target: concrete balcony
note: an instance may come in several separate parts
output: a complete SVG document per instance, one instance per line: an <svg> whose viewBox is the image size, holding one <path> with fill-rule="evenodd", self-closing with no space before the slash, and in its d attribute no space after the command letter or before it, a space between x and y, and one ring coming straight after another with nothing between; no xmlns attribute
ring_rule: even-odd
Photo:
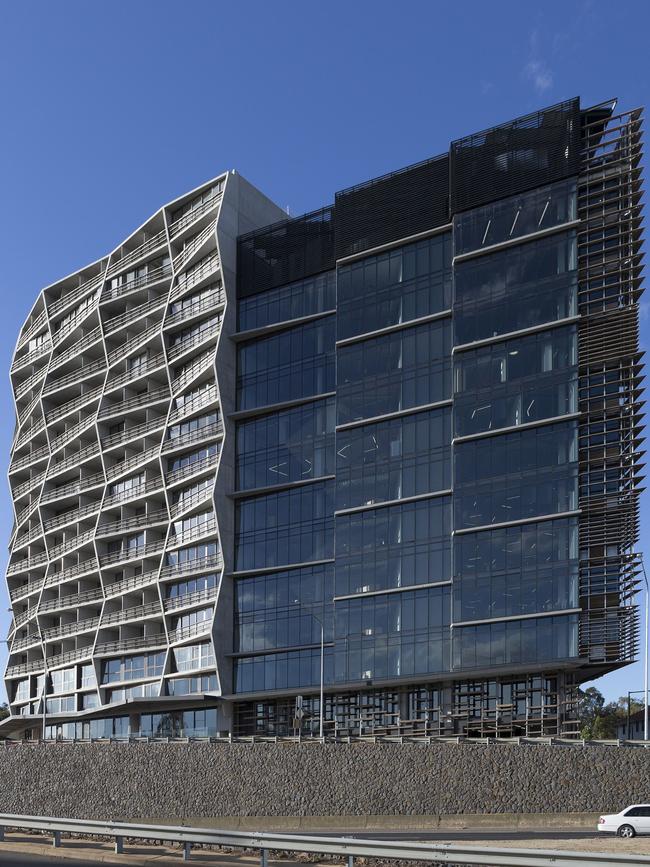
<svg viewBox="0 0 650 867"><path fill-rule="evenodd" d="M169 224L169 234L170 238L174 238L190 226L202 216L217 206L220 202L222 198L222 191L220 190L200 204L173 222Z"/></svg>
<svg viewBox="0 0 650 867"><path fill-rule="evenodd" d="M167 246L167 232L163 229L148 239L132 250L125 253L119 258L115 262L111 262L106 274L107 279L119 273L129 266Z"/></svg>
<svg viewBox="0 0 650 867"><path fill-rule="evenodd" d="M45 642L49 642L59 640L62 638L96 630L99 624L100 618L96 617L73 622L64 625L50 628L43 630L43 637Z"/></svg>
<svg viewBox="0 0 650 867"><path fill-rule="evenodd" d="M147 604L136 606L118 611L108 613L104 613L101 619L101 627L120 624L132 621L138 621L154 617L163 618L163 611L159 600Z"/></svg>

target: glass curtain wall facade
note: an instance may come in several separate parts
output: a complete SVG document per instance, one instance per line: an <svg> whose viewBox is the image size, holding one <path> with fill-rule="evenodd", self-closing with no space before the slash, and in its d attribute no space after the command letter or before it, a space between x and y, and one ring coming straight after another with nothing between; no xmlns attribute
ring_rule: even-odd
<svg viewBox="0 0 650 867"><path fill-rule="evenodd" d="M638 341L640 282L640 111L616 115L612 104L583 109L575 99L451 143L448 153L335 194L335 204L291 220L263 197L238 196L230 174L220 193L228 215L212 224L209 187L182 198L100 264L43 291L20 336L12 372L18 419L10 472L16 515L8 580L14 614L7 679L12 715L5 730L63 736L318 734L321 710L327 734L575 735L575 686L633 660L636 651L641 363Z"/></svg>

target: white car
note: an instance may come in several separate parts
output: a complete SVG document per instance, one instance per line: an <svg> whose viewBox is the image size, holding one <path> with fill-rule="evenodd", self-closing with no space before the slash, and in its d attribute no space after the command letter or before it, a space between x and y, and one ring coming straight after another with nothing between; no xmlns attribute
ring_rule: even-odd
<svg viewBox="0 0 650 867"><path fill-rule="evenodd" d="M650 834L650 804L630 805L619 813L602 815L599 819L597 830L601 832L615 833L619 836L625 838L631 838L639 834Z"/></svg>

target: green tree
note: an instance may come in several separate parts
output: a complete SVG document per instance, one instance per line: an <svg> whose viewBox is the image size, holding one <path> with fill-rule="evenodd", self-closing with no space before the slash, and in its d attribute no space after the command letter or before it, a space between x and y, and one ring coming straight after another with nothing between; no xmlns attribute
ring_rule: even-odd
<svg viewBox="0 0 650 867"><path fill-rule="evenodd" d="M9 708L6 702L1 704L0 705L0 720L7 718L10 714Z"/></svg>

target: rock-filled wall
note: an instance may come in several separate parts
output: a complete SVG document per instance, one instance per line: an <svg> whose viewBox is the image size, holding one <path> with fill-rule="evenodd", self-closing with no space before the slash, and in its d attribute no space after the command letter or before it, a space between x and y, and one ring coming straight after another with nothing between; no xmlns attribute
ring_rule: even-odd
<svg viewBox="0 0 650 867"><path fill-rule="evenodd" d="M85 818L120 819L151 818L180 821L198 817L267 816L408 816L491 813L547 813L615 811L630 803L647 801L650 788L650 751L642 748L432 744L222 744L194 743L17 745L0 749L0 812Z"/></svg>

